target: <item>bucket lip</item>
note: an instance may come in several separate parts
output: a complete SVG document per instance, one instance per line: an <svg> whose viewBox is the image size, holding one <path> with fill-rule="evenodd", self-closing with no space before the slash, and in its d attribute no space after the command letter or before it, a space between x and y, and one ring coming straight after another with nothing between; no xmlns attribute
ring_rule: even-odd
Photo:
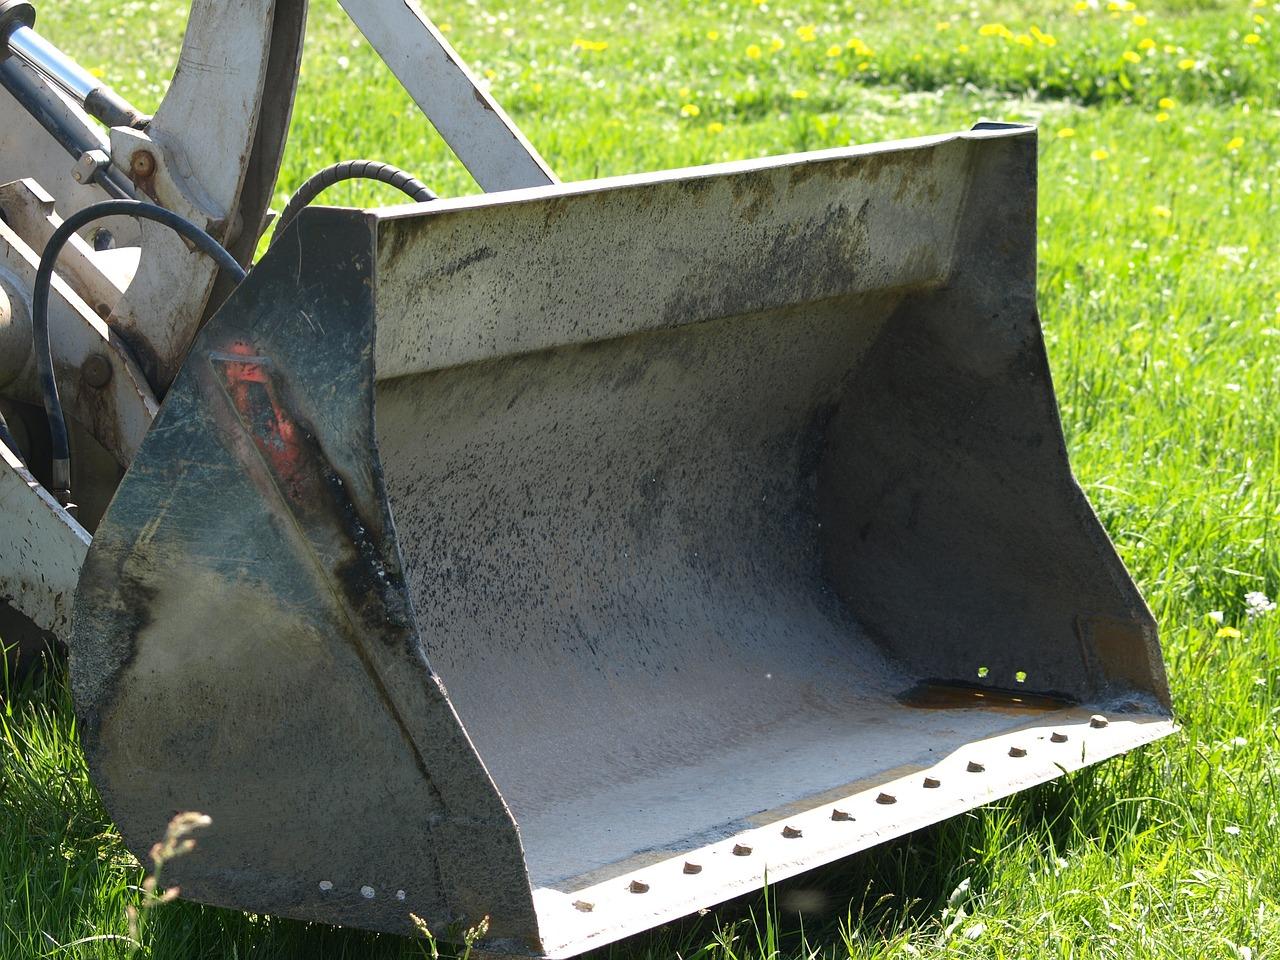
<svg viewBox="0 0 1280 960"><path fill-rule="evenodd" d="M793 153L598 178L451 198L441 198L425 203L409 203L366 209L379 223L430 215L441 215L467 209L523 203L555 197L577 196L600 192L764 170L933 147L954 141L1000 139L1038 135L1035 125L982 120L967 130Z"/></svg>
<svg viewBox="0 0 1280 960"><path fill-rule="evenodd" d="M573 882L533 890L544 956L553 960L570 957L644 931L825 864L1175 733L1178 725L1166 712L1102 713L1103 707L1094 704L1068 707L959 748L932 765L891 771L881 779L851 784L847 793L833 800L828 795L804 811L769 811L752 818L757 825L706 845L668 855L605 880L573 888Z"/></svg>

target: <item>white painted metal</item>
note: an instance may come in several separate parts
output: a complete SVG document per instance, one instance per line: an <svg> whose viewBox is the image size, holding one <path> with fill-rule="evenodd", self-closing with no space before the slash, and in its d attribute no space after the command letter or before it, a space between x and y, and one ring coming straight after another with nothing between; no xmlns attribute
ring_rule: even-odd
<svg viewBox="0 0 1280 960"><path fill-rule="evenodd" d="M804 181L801 171L839 160L854 162L955 141L953 148L934 151L927 191L915 171L891 167L884 171L904 200L894 207L864 206L871 195L884 195L885 183L870 176L841 199L847 209L846 234L869 233L880 238L872 262L855 272L819 276L830 288L805 294L814 298L942 282L951 264L951 237L939 234L938 224L954 224L964 192L969 153L963 144L984 134L969 132L587 181L490 195L442 199L429 204L378 209L383 248L393 252L378 264L379 334L376 347L380 380L542 349L569 339L586 341L708 320L697 303L724 309L709 293L728 277L744 273L739 264L759 261L761 276L779 269L776 246L788 223L822 216L832 201L827 180ZM729 291L743 313L771 308L796 296L788 281L799 270L790 268L777 281ZM830 234L793 240L813 257L821 256L834 240ZM762 173L757 193L741 195L732 175ZM742 219L707 218L707 209L734 209ZM545 203L562 198L568 202L549 219ZM644 249L636 248L636 236L648 237ZM694 205L683 199L704 190ZM785 195L785 207L771 202ZM792 266L805 262L798 252Z"/></svg>
<svg viewBox="0 0 1280 960"><path fill-rule="evenodd" d="M143 439L159 407L153 393L121 343L103 319L56 273L50 295L49 323L55 365L68 414L80 422L121 465L127 465ZM29 295L39 263L39 254L9 226L0 221L0 271L9 276L9 298L23 297L23 311L14 311L14 319L31 316ZM22 369L5 389L6 396L39 404L40 400L36 381L34 356L28 355ZM90 386L79 373L90 356L101 356L110 367L110 379L101 389ZM79 257L87 261L88 251L80 243Z"/></svg>
<svg viewBox="0 0 1280 960"><path fill-rule="evenodd" d="M139 247L118 247L97 252L83 239L77 235L70 240L59 256L58 272L101 317L109 314L131 282L140 252ZM35 180L23 179L0 185L0 208L9 226L35 251L41 251L63 219L57 214L55 199Z"/></svg>
<svg viewBox="0 0 1280 960"><path fill-rule="evenodd" d="M490 192L557 183L550 168L499 105L475 79L464 62L414 0L341 0L344 9L481 187Z"/></svg>
<svg viewBox="0 0 1280 960"><path fill-rule="evenodd" d="M149 185L162 205L192 219L226 245L243 229L256 231L259 225L228 222L244 187L264 97L271 93L263 88L271 47L274 0L194 0L182 51L171 85L145 134L118 128L112 134L112 157L119 169L130 170L138 153L146 153L157 172ZM143 250L135 280L114 313L113 323L152 354L154 384L162 390L169 383L200 323L217 271L210 259L191 248L171 230L147 222L141 228Z"/></svg>
<svg viewBox="0 0 1280 960"><path fill-rule="evenodd" d="M38 626L65 641L68 636L71 603L81 567L91 539L86 530L53 499L7 447L0 442L0 548L0 602L7 603Z"/></svg>
<svg viewBox="0 0 1280 960"><path fill-rule="evenodd" d="M1169 735L1178 728L1165 716L1126 713L1123 717L1095 717L1089 709L1073 708L1031 719L983 711L918 711L914 733L895 724L885 727L870 704L862 725L843 746L832 741L804 761L822 762L821 749L845 763L851 755L879 751L901 763L895 773L834 788L822 803L803 808L781 807L762 811L739 829L701 847L640 857L610 874L541 887L533 891L547 958L569 957L751 891L875 845ZM631 808L622 785L615 805L598 811L575 809L570 823L591 823L594 817L629 818ZM740 761L756 769L768 763L745 746ZM678 819L667 796L645 798ZM704 780L707 789L714 790L716 781Z"/></svg>

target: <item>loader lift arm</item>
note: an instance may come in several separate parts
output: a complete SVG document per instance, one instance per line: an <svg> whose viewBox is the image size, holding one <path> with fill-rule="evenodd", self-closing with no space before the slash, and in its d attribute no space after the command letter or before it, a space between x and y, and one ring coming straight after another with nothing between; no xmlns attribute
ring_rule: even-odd
<svg viewBox="0 0 1280 960"><path fill-rule="evenodd" d="M146 199L172 210L211 234L246 265L253 253L276 180L293 103L307 8L307 0L194 0L172 86L154 117L146 117L38 33L34 5L26 0L0 2L0 177L0 205L14 234L1 234L0 319L16 346L0 363L0 417L7 411L19 438L40 433L34 351L24 347L37 254L63 220L93 203L112 198ZM95 408L87 425L74 425L79 446L104 444L117 468L82 466L75 487L88 502L80 517L58 516L49 536L70 528L87 537L146 429L183 358L197 330L231 288L187 243L165 230L118 218L92 234L97 251L73 240L75 267L69 285L55 288L51 339L59 380L73 377L71 414L83 420L85 405ZM413 0L346 0L343 6L484 190L554 184L550 169ZM11 553L0 561L0 588L29 590L29 559ZM138 385L132 392L84 386L86 365L106 368L105 380ZM42 618L38 628L65 635L65 618ZM55 609L50 601L33 608Z"/></svg>

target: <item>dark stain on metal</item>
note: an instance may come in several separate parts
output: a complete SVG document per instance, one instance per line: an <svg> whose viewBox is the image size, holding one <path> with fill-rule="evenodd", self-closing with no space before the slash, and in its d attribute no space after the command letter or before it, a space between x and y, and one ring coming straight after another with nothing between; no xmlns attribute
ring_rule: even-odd
<svg viewBox="0 0 1280 960"><path fill-rule="evenodd" d="M483 246L462 257L443 265L440 270L442 276L451 277L478 263L491 259L496 256L496 252L492 247Z"/></svg>
<svg viewBox="0 0 1280 960"><path fill-rule="evenodd" d="M346 558L334 566L333 579L345 595L346 602L372 634L388 642L398 642L403 631L410 631L411 619L402 599L405 589L396 565L386 563L371 531L371 527L351 497L349 483L326 455L312 428L298 413L285 380L273 372L271 362L243 340L236 340L224 351L209 354L224 391L284 497L301 523L324 526L345 548Z"/></svg>
<svg viewBox="0 0 1280 960"><path fill-rule="evenodd" d="M87 385L95 389L100 389L106 387L112 378L112 369L108 358L100 353L92 353L84 360L81 366L81 372Z"/></svg>
<svg viewBox="0 0 1280 960"><path fill-rule="evenodd" d="M923 709L949 710L954 709L973 709L996 710L1009 713L1031 713L1057 711L1077 705L1074 700L1058 694L1036 694L1006 688L988 687L961 681L924 680L896 695L896 701L906 706Z"/></svg>

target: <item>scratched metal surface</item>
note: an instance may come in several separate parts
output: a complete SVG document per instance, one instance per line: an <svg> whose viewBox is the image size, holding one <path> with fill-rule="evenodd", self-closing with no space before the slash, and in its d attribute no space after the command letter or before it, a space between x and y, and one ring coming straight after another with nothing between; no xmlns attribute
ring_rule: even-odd
<svg viewBox="0 0 1280 960"><path fill-rule="evenodd" d="M534 884L561 886L643 854L733 834L745 818L989 734L1004 721L979 711L941 718L897 705L892 695L929 676L1014 687L1023 671L1033 687L1089 703L1136 692L1162 697L1161 679L1149 667L1149 617L1070 476L1034 308L1034 136L939 138L909 150L770 161L713 178L639 177L607 189L428 210L382 227L378 294L400 361L378 354L398 376L378 381L378 438L424 644L520 827ZM1138 668L1116 679L1082 646L1081 621L1126 623Z"/></svg>
<svg viewBox="0 0 1280 960"><path fill-rule="evenodd" d="M95 783L130 847L142 857L176 810L198 810L214 818L197 851L165 872L192 899L309 919L410 933L410 911L440 928L455 920L493 916L495 936L531 944L536 933L527 878L514 825L427 666L414 627L373 441L371 231L362 214L319 211L282 239L203 332L96 535L77 596L71 669L78 714Z"/></svg>
<svg viewBox="0 0 1280 960"><path fill-rule="evenodd" d="M727 873L644 902L622 896L638 869L753 834L774 816L810 815L842 789L858 791L997 742L1026 722L994 709L928 710L894 698L920 679L964 681L1057 694L1081 704L1047 722L1089 723L1090 709L1116 717L1087 763L1167 732L1167 697L1154 623L1070 474L1034 307L1034 132L991 128L968 135L454 201L370 214L305 213L204 333L93 543L77 608L73 678L94 774L129 843L143 849L174 808L214 805L215 828L183 888L199 899L377 929L404 930L408 909L434 919L489 913L505 948L566 955L740 892L761 879L760 863L726 853ZM884 827L887 837L1057 774L1049 751ZM856 838L786 846L789 873L876 842L875 827ZM596 914L570 902L588 888L608 903Z"/></svg>

